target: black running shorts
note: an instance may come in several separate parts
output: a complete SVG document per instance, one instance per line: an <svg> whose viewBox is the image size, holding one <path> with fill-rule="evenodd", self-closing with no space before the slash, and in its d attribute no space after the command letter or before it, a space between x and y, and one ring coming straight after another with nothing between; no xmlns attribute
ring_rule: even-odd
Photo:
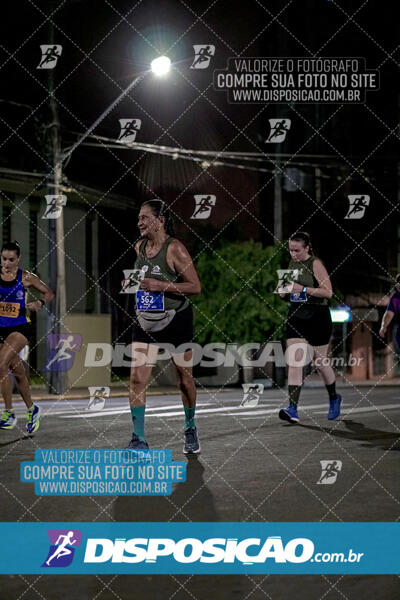
<svg viewBox="0 0 400 600"><path fill-rule="evenodd" d="M135 319L133 330L133 342L141 342L151 344L163 344L168 343L177 347L183 344L192 342L194 333L193 330L193 310L191 304L186 308L177 312L171 322L163 330L155 332L147 332L142 329Z"/></svg>
<svg viewBox="0 0 400 600"><path fill-rule="evenodd" d="M322 346L328 344L330 340L332 332L332 322L328 305L319 305L315 306L309 305L298 307L290 307L286 323L285 332L286 339L297 338L304 338L311 346Z"/></svg>
<svg viewBox="0 0 400 600"><path fill-rule="evenodd" d="M18 325L12 326L0 327L0 344L4 343L6 339L10 334L14 332L20 332L23 336L27 338L28 342L29 342L32 334L31 323L24 323Z"/></svg>

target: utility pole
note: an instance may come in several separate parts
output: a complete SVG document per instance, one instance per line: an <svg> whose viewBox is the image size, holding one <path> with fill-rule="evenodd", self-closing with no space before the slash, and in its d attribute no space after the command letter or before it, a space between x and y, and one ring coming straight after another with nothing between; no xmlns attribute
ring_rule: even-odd
<svg viewBox="0 0 400 600"><path fill-rule="evenodd" d="M274 189L274 244L280 244L282 240L282 173L280 165L278 165L278 158L276 155L275 160Z"/></svg>
<svg viewBox="0 0 400 600"><path fill-rule="evenodd" d="M54 334L62 334L65 327L66 304L65 256L64 243L64 221L62 208L59 218L48 220L49 236L49 282L56 295L51 307L55 317L50 316L51 328ZM48 69L48 78L49 103L51 118L51 122L49 126L50 143L49 154L51 158L50 162L52 167L48 182L48 195L60 196L62 189L62 163L60 129L60 124L57 103L54 96L54 69ZM49 392L60 394L65 393L65 373L58 371L50 371L49 378ZM54 45L54 27L50 20L49 25L49 43Z"/></svg>

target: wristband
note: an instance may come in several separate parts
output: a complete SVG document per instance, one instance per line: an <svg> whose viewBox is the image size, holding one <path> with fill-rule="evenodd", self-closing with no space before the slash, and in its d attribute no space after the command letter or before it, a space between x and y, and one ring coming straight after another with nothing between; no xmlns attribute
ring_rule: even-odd
<svg viewBox="0 0 400 600"><path fill-rule="evenodd" d="M302 292L305 293L306 293L307 288L305 287L307 286L304 286Z"/></svg>

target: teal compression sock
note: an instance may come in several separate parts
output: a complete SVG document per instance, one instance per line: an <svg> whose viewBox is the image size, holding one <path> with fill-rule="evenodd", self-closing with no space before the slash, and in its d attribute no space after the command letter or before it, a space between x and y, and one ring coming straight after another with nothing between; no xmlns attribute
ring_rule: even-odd
<svg viewBox="0 0 400 600"><path fill-rule="evenodd" d="M185 414L185 429L194 428L195 428L194 416L195 414L195 407L190 408L185 406L184 408Z"/></svg>
<svg viewBox="0 0 400 600"><path fill-rule="evenodd" d="M133 424L134 432L142 441L145 441L145 435L144 431L145 429L144 425L145 411L145 405L141 406L131 406L131 412Z"/></svg>

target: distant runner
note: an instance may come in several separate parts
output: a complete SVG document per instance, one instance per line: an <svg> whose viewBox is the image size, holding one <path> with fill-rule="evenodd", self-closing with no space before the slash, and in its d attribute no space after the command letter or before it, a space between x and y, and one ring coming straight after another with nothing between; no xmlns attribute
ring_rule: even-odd
<svg viewBox="0 0 400 600"><path fill-rule="evenodd" d="M296 364L296 354L306 352L308 343L312 348L312 357L317 368L325 383L329 396L329 405L328 420L334 420L340 415L341 395L336 393L335 374L327 359L328 347L332 331L332 323L327 301L332 295L332 288L329 276L321 260L313 255L310 236L305 232L298 232L289 239L289 248L291 259L288 269L293 271L293 285L290 295L290 307L286 323L287 353L289 358L288 377L288 388L289 406L279 411L279 418L295 424L299 421L297 410L303 379L303 367ZM291 354L290 349L294 344L298 344L296 351ZM287 295L281 294L282 298Z"/></svg>
<svg viewBox="0 0 400 600"><path fill-rule="evenodd" d="M393 343L396 354L400 354L400 274L396 275L395 291L391 294L387 308L383 316L379 335L383 338L385 338L389 325L393 322L394 323L393 334Z"/></svg>

